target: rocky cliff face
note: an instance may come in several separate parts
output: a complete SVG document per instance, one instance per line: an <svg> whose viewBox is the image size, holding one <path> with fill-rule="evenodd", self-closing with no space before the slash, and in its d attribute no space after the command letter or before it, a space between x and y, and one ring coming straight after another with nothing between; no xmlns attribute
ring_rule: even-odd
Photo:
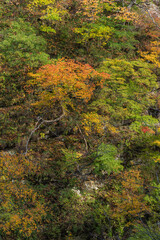
<svg viewBox="0 0 160 240"><path fill-rule="evenodd" d="M158 6L160 6L160 1L158 0L153 0L153 3Z"/></svg>
<svg viewBox="0 0 160 240"><path fill-rule="evenodd" d="M160 18L160 1L159 0L155 0L154 3L151 3L149 9L149 11L152 16Z"/></svg>

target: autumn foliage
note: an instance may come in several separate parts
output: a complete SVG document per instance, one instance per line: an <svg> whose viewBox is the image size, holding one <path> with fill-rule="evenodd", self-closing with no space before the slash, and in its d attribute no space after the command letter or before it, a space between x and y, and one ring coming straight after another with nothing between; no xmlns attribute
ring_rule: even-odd
<svg viewBox="0 0 160 240"><path fill-rule="evenodd" d="M108 196L109 200L112 202L111 205L111 209L110 214L111 214L113 218L117 219L123 218L124 221L125 217L127 217L130 222L128 220L128 224L133 224L132 220L136 217L141 217L146 213L149 211L149 207L147 206L147 202L145 202L143 190L143 179L139 170L138 169L134 169L134 170L125 171L117 177L117 184L119 181L119 185L114 187L117 188L112 191L109 191Z"/></svg>
<svg viewBox="0 0 160 240"><path fill-rule="evenodd" d="M5 154L0 157L0 169L1 173L0 180L1 202L1 207L0 205L1 213L0 228L5 232L6 236L10 236L13 237L18 230L18 237L29 237L35 233L39 232L41 230L41 226L43 219L46 215L46 211L44 203L42 201L42 196L39 196L35 190L30 186L27 180L28 176L40 170L36 163L20 155L15 156L9 154Z"/></svg>
<svg viewBox="0 0 160 240"><path fill-rule="evenodd" d="M121 1L109 0L8 0L0 2L0 14L2 18L0 22L1 53L0 58L1 63L0 90L0 240L44 240L49 239L60 240L97 239L112 240L118 239L125 240L155 240L160 239L159 233L160 171L160 70L160 6L158 1L126 0Z"/></svg>
<svg viewBox="0 0 160 240"><path fill-rule="evenodd" d="M36 85L40 87L42 91L38 95L40 101L36 104L52 104L56 102L56 101L61 102L63 106L69 105L74 108L73 101L74 98L84 100L86 103L90 100L96 87L102 87L105 79L109 78L109 74L105 73L99 73L90 66L91 65L78 63L72 60L66 60L62 59L55 63L44 66L38 70L36 74L29 74L36 79L30 82L29 80L29 85Z"/></svg>

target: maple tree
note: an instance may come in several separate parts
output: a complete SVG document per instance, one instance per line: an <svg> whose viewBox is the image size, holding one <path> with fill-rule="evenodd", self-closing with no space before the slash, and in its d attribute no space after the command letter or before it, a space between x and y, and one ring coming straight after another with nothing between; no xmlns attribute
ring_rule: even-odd
<svg viewBox="0 0 160 240"><path fill-rule="evenodd" d="M90 100L94 90L96 86L102 87L105 78L109 78L109 74L99 73L90 66L86 64L85 65L77 63L72 60L65 60L61 59L55 63L44 66L38 70L37 74L31 74L29 75L35 77L35 80L29 81L29 85L40 85L42 89L42 92L37 94L41 100L35 105L42 105L44 100L46 106L46 103L52 100L51 104L56 101L64 103L64 108L68 105L73 106L72 102L72 98L81 99L87 102ZM94 78L95 80L90 81ZM44 93L43 91L44 88Z"/></svg>
<svg viewBox="0 0 160 240"><path fill-rule="evenodd" d="M82 113L87 109L86 105L91 99L93 95L96 88L101 88L105 79L109 78L109 74L105 73L100 73L93 69L90 65L86 64L77 63L73 60L69 60L61 59L55 63L44 66L38 70L36 74L30 74L31 77L35 78L27 83L31 92L32 90L31 86L37 97L37 101L32 105L40 109L41 114L46 114L46 106L49 110L49 114L54 114L55 110L53 109L62 108L66 115L70 114L77 118L77 122L82 126L86 133L92 129L90 129L94 122L95 127L94 127L97 132L101 132L103 129L103 124L100 120L98 115L91 112L89 112L86 114Z"/></svg>

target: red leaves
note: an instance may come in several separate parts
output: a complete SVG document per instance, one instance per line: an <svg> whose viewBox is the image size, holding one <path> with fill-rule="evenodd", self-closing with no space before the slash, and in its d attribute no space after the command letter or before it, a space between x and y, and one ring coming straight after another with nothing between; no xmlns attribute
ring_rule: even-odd
<svg viewBox="0 0 160 240"><path fill-rule="evenodd" d="M153 130L146 126L142 126L141 129L142 132L145 133L155 134L155 132Z"/></svg>

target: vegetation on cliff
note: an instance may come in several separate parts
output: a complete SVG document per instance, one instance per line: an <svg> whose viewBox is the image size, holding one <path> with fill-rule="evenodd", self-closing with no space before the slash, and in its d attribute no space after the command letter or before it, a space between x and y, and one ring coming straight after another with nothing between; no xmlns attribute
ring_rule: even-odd
<svg viewBox="0 0 160 240"><path fill-rule="evenodd" d="M128 0L18 0L5 0L0 5L1 70L0 83L0 222L0 239L7 240L34 240L41 239L70 240L94 240L103 239L109 240L160 239L160 177L160 96L159 92L160 64L160 7L156 1Z"/></svg>

